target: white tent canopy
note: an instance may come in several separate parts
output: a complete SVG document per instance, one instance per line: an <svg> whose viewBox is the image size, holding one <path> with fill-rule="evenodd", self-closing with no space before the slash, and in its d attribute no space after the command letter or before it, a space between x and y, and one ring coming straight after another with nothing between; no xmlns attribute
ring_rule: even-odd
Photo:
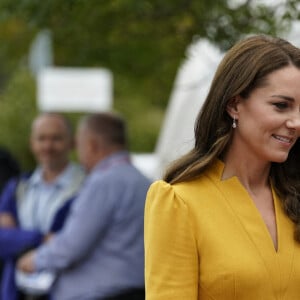
<svg viewBox="0 0 300 300"><path fill-rule="evenodd" d="M167 164L192 148L194 143L194 123L198 113L206 97L215 71L222 57L221 52L214 46L206 40L202 40L197 43L192 45L188 51L188 57L179 70L175 82L161 132L157 143L156 152L159 157L159 166L158 175Z"/></svg>
<svg viewBox="0 0 300 300"><path fill-rule="evenodd" d="M182 154L192 148L194 141L193 130L196 117L205 99L212 79L217 66L222 58L222 53L213 45L204 39L188 47L187 58L181 66L178 71L166 112L165 117L157 143L155 152L151 154L139 154L133 155L133 162L150 177L156 179L161 177L167 165Z"/></svg>

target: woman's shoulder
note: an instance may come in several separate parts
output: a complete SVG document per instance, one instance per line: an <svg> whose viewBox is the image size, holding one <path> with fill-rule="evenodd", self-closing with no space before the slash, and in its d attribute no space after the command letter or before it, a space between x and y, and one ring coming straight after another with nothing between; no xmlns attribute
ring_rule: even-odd
<svg viewBox="0 0 300 300"><path fill-rule="evenodd" d="M220 183L224 167L224 163L219 160L215 160L212 164L205 169L199 176L192 179L193 180L185 181L173 184L168 183L162 180L157 181L153 183L154 189L161 189L169 193L174 193L180 196L188 196L188 198L191 198L191 195L202 195L202 193L206 194L210 191L215 189L216 187Z"/></svg>
<svg viewBox="0 0 300 300"><path fill-rule="evenodd" d="M150 187L152 189L160 189L168 191L174 190L175 191L188 188L189 189L194 187L197 186L199 187L199 183L201 185L206 180L205 176L202 176L195 179L188 181L181 182L172 184L173 183L169 183L163 180L157 180L152 183Z"/></svg>
<svg viewBox="0 0 300 300"><path fill-rule="evenodd" d="M199 199L203 193L204 196L212 187L212 182L205 176L200 176L200 177L190 181L182 182L174 184L171 184L165 181L161 180L156 181L153 183L151 185L148 192L148 197L153 198L162 198L166 199L169 198L173 198L180 199L186 203L196 197Z"/></svg>

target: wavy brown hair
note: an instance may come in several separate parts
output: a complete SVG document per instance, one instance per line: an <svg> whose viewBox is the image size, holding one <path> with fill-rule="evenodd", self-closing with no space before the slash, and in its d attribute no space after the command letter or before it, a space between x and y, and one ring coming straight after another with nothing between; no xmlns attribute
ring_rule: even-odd
<svg viewBox="0 0 300 300"><path fill-rule="evenodd" d="M283 39L262 35L255 35L240 41L231 48L224 57L217 69L208 94L195 122L195 141L194 148L188 153L170 165L163 179L172 184L191 180L199 177L208 166L217 158L222 158L230 143L232 136L232 120L226 110L229 100L238 95L247 99L253 90L264 85L269 74L287 66L292 65L300 69L300 49ZM270 171L270 178L276 191L280 196L285 212L296 225L295 238L300 243L300 139L296 143L290 151L288 158L284 163L272 163Z"/></svg>

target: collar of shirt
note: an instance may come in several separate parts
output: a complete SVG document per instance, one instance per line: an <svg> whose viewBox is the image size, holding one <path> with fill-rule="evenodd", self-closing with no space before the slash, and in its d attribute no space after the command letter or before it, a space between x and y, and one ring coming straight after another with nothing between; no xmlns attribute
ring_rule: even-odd
<svg viewBox="0 0 300 300"><path fill-rule="evenodd" d="M63 187L70 183L70 178L72 175L72 170L74 167L72 163L69 163L63 171L62 173L57 176L57 178L49 185L55 186L59 188ZM44 181L43 176L43 172L42 167L38 167L34 172L30 178L28 184L32 187L40 185L47 185L48 183Z"/></svg>
<svg viewBox="0 0 300 300"><path fill-rule="evenodd" d="M98 169L98 170L101 169L102 170L107 169L115 165L117 165L130 162L130 157L128 151L119 151L111 155L98 162L92 171Z"/></svg>

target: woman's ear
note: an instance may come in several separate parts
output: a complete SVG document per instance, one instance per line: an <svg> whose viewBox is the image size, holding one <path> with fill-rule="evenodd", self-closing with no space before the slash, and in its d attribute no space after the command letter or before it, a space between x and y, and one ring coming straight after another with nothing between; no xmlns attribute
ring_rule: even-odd
<svg viewBox="0 0 300 300"><path fill-rule="evenodd" d="M239 100L240 102L239 96L233 96L228 102L226 108L226 110L230 117L234 119L238 119L238 106Z"/></svg>

